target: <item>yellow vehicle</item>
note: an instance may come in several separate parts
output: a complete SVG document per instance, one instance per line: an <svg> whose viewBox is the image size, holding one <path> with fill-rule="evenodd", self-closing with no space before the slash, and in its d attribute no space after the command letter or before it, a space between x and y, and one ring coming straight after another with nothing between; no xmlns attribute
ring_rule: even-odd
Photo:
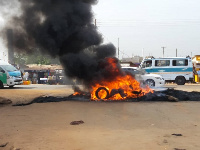
<svg viewBox="0 0 200 150"><path fill-rule="evenodd" d="M194 76L195 82L199 82L200 80L199 81L200 73L200 55L195 55L192 60L193 66Z"/></svg>

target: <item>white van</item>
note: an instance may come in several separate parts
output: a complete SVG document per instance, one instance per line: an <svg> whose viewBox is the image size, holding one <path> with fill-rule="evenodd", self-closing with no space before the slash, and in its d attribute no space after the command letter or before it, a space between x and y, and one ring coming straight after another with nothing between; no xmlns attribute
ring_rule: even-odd
<svg viewBox="0 0 200 150"><path fill-rule="evenodd" d="M143 60L140 65L140 68L144 69L149 73L158 74L162 76L166 81L172 81L179 85L183 85L187 82L185 81L193 81L193 67L191 58L187 57L173 57L171 58L148 58Z"/></svg>
<svg viewBox="0 0 200 150"><path fill-rule="evenodd" d="M9 74L10 78L12 78L14 80L14 84L17 85L19 85L23 83L22 77L21 76L21 72L16 68L10 64L4 61L1 61L0 59L0 66L3 70Z"/></svg>

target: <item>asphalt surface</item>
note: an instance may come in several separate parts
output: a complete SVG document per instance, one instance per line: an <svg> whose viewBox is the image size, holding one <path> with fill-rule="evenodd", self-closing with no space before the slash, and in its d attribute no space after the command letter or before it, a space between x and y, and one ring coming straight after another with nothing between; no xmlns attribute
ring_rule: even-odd
<svg viewBox="0 0 200 150"><path fill-rule="evenodd" d="M9 87L5 87L4 89L8 89L12 90L19 89L23 90L24 89L30 89L47 90L52 90L56 89L54 90L65 89L72 89L72 85L55 85L39 84L33 84L29 85L17 85L13 88L10 89ZM166 89L169 88L173 88L177 90L181 90L190 92L191 91L199 91L200 93L200 84L187 84L183 85L169 84L165 84L165 86L157 88L152 88L156 90L161 90L161 91Z"/></svg>
<svg viewBox="0 0 200 150"><path fill-rule="evenodd" d="M0 107L1 126L0 131L0 145L8 144L4 147L0 147L0 150L12 150L16 149L25 150L83 150L123 150L121 149L130 150L148 150L199 150L200 145L199 141L200 135L200 115L199 102L190 101L172 102L114 102L100 102L90 101L86 102L72 101L64 101L66 102L42 103L36 103L25 106L15 106L9 105L4 107ZM21 101L26 101L35 97L47 95L51 96L66 96L73 93L71 86L61 85L21 85L15 87L12 89L6 88L0 90L0 97L2 96L12 99L13 103ZM200 91L200 84L187 84L183 86L178 86L174 84L169 84L159 90L167 88L174 88L178 90L193 91ZM71 125L71 121L83 121L84 123L80 125Z"/></svg>

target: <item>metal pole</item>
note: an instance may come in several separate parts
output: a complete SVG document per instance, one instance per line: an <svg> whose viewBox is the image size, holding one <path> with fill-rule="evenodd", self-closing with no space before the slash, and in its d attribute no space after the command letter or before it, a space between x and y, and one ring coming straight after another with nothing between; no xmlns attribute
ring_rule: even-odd
<svg viewBox="0 0 200 150"><path fill-rule="evenodd" d="M142 56L144 60L144 47L142 50Z"/></svg>
<svg viewBox="0 0 200 150"><path fill-rule="evenodd" d="M119 58L119 37L118 39L118 60Z"/></svg>
<svg viewBox="0 0 200 150"><path fill-rule="evenodd" d="M163 58L164 56L164 49L167 47L160 47L163 48Z"/></svg>

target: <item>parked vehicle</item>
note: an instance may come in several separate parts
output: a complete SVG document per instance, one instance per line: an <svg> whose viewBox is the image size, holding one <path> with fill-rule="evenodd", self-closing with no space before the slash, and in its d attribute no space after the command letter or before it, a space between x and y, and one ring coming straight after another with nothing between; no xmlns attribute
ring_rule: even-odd
<svg viewBox="0 0 200 150"><path fill-rule="evenodd" d="M24 83L23 82L21 75L21 74L20 70L16 69L15 67L8 63L3 61L0 61L0 66L3 70L9 74L10 78L12 78L14 80L14 84L17 85Z"/></svg>
<svg viewBox="0 0 200 150"><path fill-rule="evenodd" d="M193 81L193 67L191 58L187 57L175 57L173 58L150 58L144 59L140 65L140 68L142 68L146 70L146 72L150 73L157 74L161 75L166 81L170 81L174 82L179 85L183 85L188 81Z"/></svg>
<svg viewBox="0 0 200 150"><path fill-rule="evenodd" d="M14 84L14 79L10 77L8 73L3 69L0 67L0 90L2 87L3 89L5 85L6 86L12 87L16 84Z"/></svg>
<svg viewBox="0 0 200 150"><path fill-rule="evenodd" d="M165 81L162 77L162 76L155 74L150 74L146 73L146 71L142 69L135 67L122 67L122 69L126 72L130 72L134 77L135 75L136 80L137 80L142 83L144 83L150 86L151 87L159 87L164 86L165 82Z"/></svg>

